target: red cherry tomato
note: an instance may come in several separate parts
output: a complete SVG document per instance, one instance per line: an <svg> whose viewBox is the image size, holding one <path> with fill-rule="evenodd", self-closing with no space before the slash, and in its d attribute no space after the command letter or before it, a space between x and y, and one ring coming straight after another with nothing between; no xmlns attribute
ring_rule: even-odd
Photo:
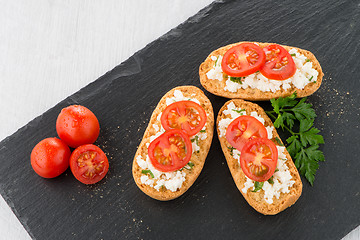
<svg viewBox="0 0 360 240"><path fill-rule="evenodd" d="M221 64L223 72L230 76L237 77L242 77L247 76L260 70L265 63L265 55L263 50L257 45L253 43L242 43L231 48L224 54Z"/></svg>
<svg viewBox="0 0 360 240"><path fill-rule="evenodd" d="M180 169L186 165L189 161L191 157L192 153L192 145L189 137L186 133L181 130L175 129L167 131L151 142L148 149L148 154L153 166L158 170L163 172L167 172L174 171Z"/></svg>
<svg viewBox="0 0 360 240"><path fill-rule="evenodd" d="M241 168L245 175L251 179L255 181L261 182L266 181L273 175L276 169L278 158L278 152L275 144L270 140L266 138L256 138L251 140L245 144L241 152L240 161Z"/></svg>
<svg viewBox="0 0 360 240"><path fill-rule="evenodd" d="M71 147L75 148L81 145L94 143L98 137L100 129L98 120L94 114L90 110L85 107L78 105L73 105L62 109L59 115L56 122L56 129L59 137Z"/></svg>
<svg viewBox="0 0 360 240"><path fill-rule="evenodd" d="M180 129L186 132L190 136L197 134L204 126L206 122L207 117L204 109L198 104L192 101L180 101L171 104L165 108L161 116L161 123L165 130L176 129Z"/></svg>
<svg viewBox="0 0 360 240"><path fill-rule="evenodd" d="M230 123L227 129L226 134L226 138L229 143L234 147L240 151L242 151L243 146L250 140L257 138L266 138L268 137L266 128L261 122L254 117L246 115L244 115L237 118Z"/></svg>
<svg viewBox="0 0 360 240"><path fill-rule="evenodd" d="M279 80L283 80L287 79L291 77L295 74L296 70L296 66L291 56L282 46L275 44L269 45L263 49L266 55L266 61L264 67L260 71L264 76L270 79Z"/></svg>
<svg viewBox="0 0 360 240"><path fill-rule="evenodd" d="M64 142L57 138L46 138L38 143L33 149L31 153L31 163L32 167L37 174L42 177L47 178L53 178L58 176L64 172L68 168L69 164L69 158L71 153L69 148Z"/></svg>
<svg viewBox="0 0 360 240"><path fill-rule="evenodd" d="M105 177L108 171L109 167L108 159L103 151L98 147L94 145L90 144L86 144L79 147L75 149L71 155L70 160L70 168L72 172L76 179L85 184L93 184L98 182Z"/></svg>

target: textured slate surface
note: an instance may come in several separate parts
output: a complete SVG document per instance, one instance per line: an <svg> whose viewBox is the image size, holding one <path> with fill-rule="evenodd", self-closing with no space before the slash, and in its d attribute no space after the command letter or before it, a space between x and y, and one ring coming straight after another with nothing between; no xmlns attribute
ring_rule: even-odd
<svg viewBox="0 0 360 240"><path fill-rule="evenodd" d="M43 114L0 143L0 192L30 234L35 239L142 239L186 238L209 239L229 239L233 238L264 239L286 236L290 239L339 239L360 224L360 190L359 186L360 164L357 157L360 139L360 101L358 94L360 89L359 70L360 7L358 1L327 1L296 3L292 1L275 1L270 4L262 1L226 1L213 4L134 55L125 62ZM169 202L160 202L149 198L136 187L131 174L132 160L152 112L162 95L175 86L191 84L199 87L198 67L211 51L223 45L243 40L280 43L310 50L316 55L322 66L325 74L323 85L309 100L315 107L318 117L315 125L322 130L326 143L322 148L327 161L321 164L313 188L304 180L303 194L295 205L276 216L263 216L252 209L243 198L233 182L218 140L215 135L204 169L195 183L182 197ZM37 142L46 137L56 136L55 120L62 107L76 103L87 106L98 116L101 126L100 136L96 143L109 155L110 170L105 180L95 186L85 186L76 181L69 171L55 179L42 179L32 171L29 159L31 150ZM216 114L226 100L206 92L212 103ZM269 108L268 102L260 102L261 107Z"/></svg>

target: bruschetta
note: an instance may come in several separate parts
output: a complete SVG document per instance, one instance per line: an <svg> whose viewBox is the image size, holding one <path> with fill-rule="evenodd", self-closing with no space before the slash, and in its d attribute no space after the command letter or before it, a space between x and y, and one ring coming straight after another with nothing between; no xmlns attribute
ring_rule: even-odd
<svg viewBox="0 0 360 240"><path fill-rule="evenodd" d="M228 98L238 98L256 101L288 96L297 91L297 97L304 97L313 94L320 86L322 82L323 74L320 64L314 55L309 51L294 47L270 43L248 42L238 42L220 48L212 52L199 67L200 82L206 90L216 95Z"/></svg>
<svg viewBox="0 0 360 240"><path fill-rule="evenodd" d="M173 89L168 92L163 96L153 112L150 121L135 155L132 168L133 177L137 185L144 193L153 198L158 200L165 201L174 199L180 196L189 189L199 175L204 165L212 140L214 128L214 118L213 109L210 101L199 88L192 86L181 86Z"/></svg>
<svg viewBox="0 0 360 240"><path fill-rule="evenodd" d="M296 202L302 193L302 183L298 172L290 156L279 137L270 119L261 107L256 104L239 99L234 99L225 103L218 113L217 122L217 131L221 146L231 173L237 187L248 203L257 211L265 215L273 215L282 211Z"/></svg>

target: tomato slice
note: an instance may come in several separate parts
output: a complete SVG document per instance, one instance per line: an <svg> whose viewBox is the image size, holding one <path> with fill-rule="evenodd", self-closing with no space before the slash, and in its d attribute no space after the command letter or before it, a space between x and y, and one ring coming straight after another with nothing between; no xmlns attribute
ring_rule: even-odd
<svg viewBox="0 0 360 240"><path fill-rule="evenodd" d="M278 152L275 144L270 140L266 138L257 138L252 140L251 140L245 144L241 152L240 163L242 170L246 176L255 181L261 182L266 181L273 175L276 169L278 158Z"/></svg>
<svg viewBox="0 0 360 240"><path fill-rule="evenodd" d="M227 129L226 134L226 138L229 143L234 147L240 151L242 151L243 146L250 140L257 138L266 138L268 137L266 128L261 122L254 117L246 115L244 115L237 118L230 123Z"/></svg>
<svg viewBox="0 0 360 240"><path fill-rule="evenodd" d="M223 72L230 76L237 77L243 77L259 71L265 63L265 54L261 47L253 43L242 43L231 48L224 54L221 64Z"/></svg>
<svg viewBox="0 0 360 240"><path fill-rule="evenodd" d="M174 103L173 103L166 107L161 116L161 123L165 130L176 129L180 129L186 132L190 136L197 134L204 126L206 122L207 118L205 111L200 105L192 101L179 101Z"/></svg>
<svg viewBox="0 0 360 240"><path fill-rule="evenodd" d="M148 154L153 166L158 170L163 172L167 172L174 171L180 169L186 165L189 161L191 157L192 153L192 145L189 137L184 131L176 129L171 130L167 131L151 142L148 149Z"/></svg>
<svg viewBox="0 0 360 240"><path fill-rule="evenodd" d="M269 45L263 49L266 55L266 61L264 67L260 71L264 76L270 79L279 80L283 80L287 79L291 77L295 74L296 70L296 66L290 54L282 46L275 44Z"/></svg>
<svg viewBox="0 0 360 240"><path fill-rule="evenodd" d="M86 144L79 147L75 149L71 155L70 160L70 167L72 172L76 179L85 184L93 184L98 182L105 177L108 171L109 167L108 159L103 151L98 147L94 145L90 144Z"/></svg>

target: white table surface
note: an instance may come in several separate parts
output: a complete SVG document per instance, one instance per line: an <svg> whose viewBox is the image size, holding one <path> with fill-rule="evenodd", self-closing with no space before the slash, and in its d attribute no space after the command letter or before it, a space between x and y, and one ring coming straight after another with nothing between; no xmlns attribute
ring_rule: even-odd
<svg viewBox="0 0 360 240"><path fill-rule="evenodd" d="M113 0L101 1L67 0L0 0L0 108L0 140L12 134L18 129L68 96L74 93L117 65L148 44L184 21L212 2L212 0ZM24 240L31 239L2 197L0 197L0 239L10 239ZM360 226L343 238L347 240L360 239Z"/></svg>

